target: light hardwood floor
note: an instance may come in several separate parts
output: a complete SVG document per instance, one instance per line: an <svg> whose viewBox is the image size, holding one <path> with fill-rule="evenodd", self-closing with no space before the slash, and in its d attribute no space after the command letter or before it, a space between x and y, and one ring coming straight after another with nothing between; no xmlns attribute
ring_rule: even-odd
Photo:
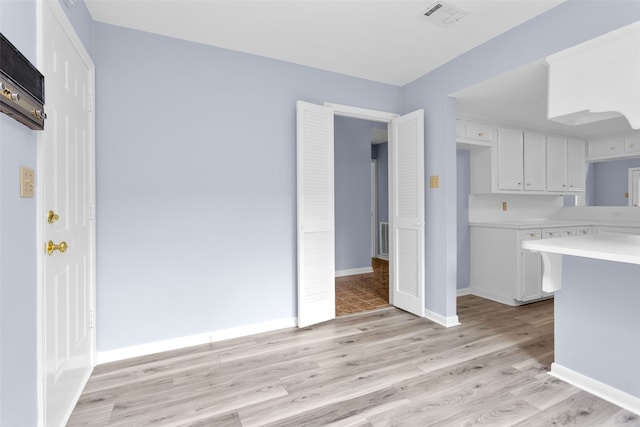
<svg viewBox="0 0 640 427"><path fill-rule="evenodd" d="M640 417L552 377L546 373L553 359L553 300L520 307L509 307L471 296L458 299L458 313L462 326L448 329L391 307L338 318L332 321L304 329L288 329L102 365L96 368L69 422L69 426L107 425L218 426L468 426L473 425L516 426L640 426Z"/></svg>

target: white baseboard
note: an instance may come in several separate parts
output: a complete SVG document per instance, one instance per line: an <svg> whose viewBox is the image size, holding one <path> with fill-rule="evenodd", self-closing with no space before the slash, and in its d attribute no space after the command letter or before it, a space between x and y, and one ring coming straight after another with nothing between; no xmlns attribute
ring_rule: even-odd
<svg viewBox="0 0 640 427"><path fill-rule="evenodd" d="M448 328L451 327L460 325L460 323L457 315L451 316L446 317L434 312L428 311L430 310L425 310L425 314L424 317L432 321Z"/></svg>
<svg viewBox="0 0 640 427"><path fill-rule="evenodd" d="M470 294L504 304L512 306L520 305L512 298L505 297L481 290L474 288L470 288Z"/></svg>
<svg viewBox="0 0 640 427"><path fill-rule="evenodd" d="M461 288L457 289L457 296L472 295L473 295L473 293L470 287L465 287L467 288Z"/></svg>
<svg viewBox="0 0 640 427"><path fill-rule="evenodd" d="M376 258L384 260L389 261L389 256L387 255L382 254L378 254L377 253Z"/></svg>
<svg viewBox="0 0 640 427"><path fill-rule="evenodd" d="M277 330L297 326L297 319L294 317L258 323L204 333L137 345L118 349L98 352L96 360L97 364L102 364L157 353L192 346L205 344L249 335Z"/></svg>
<svg viewBox="0 0 640 427"><path fill-rule="evenodd" d="M613 387L574 371L556 363L552 363L550 374L555 377L612 403L636 414L640 415L640 398L629 394Z"/></svg>
<svg viewBox="0 0 640 427"><path fill-rule="evenodd" d="M340 277L354 275L370 273L374 272L372 267L365 267L363 268L353 269L343 270L339 270L335 271L335 277Z"/></svg>

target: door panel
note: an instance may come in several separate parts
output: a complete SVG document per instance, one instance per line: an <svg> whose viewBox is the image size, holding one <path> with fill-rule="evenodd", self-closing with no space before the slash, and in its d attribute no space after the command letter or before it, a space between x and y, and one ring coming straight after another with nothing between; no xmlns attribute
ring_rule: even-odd
<svg viewBox="0 0 640 427"><path fill-rule="evenodd" d="M330 108L298 101L297 106L297 218L298 234L297 256L298 280L298 326L303 327L335 318L335 237L334 214L334 139L333 112Z"/></svg>
<svg viewBox="0 0 640 427"><path fill-rule="evenodd" d="M46 105L48 116L40 141L41 171L40 181L43 216L44 255L42 259L43 379L43 417L45 426L63 425L75 405L93 367L95 340L91 322L94 297L95 226L89 216L89 208L94 202L93 114L90 108L89 96L93 91L93 65L85 52L80 52L68 33L71 27L59 5L43 1L43 69L46 81ZM55 244L67 243L67 248L57 247L50 254L46 248L49 241ZM58 216L48 221L46 213L50 210Z"/></svg>
<svg viewBox="0 0 640 427"><path fill-rule="evenodd" d="M399 308L420 316L424 315L424 192L424 113L422 109L392 120L392 141L389 164L391 171L392 200L391 249L390 278L393 296L393 304Z"/></svg>

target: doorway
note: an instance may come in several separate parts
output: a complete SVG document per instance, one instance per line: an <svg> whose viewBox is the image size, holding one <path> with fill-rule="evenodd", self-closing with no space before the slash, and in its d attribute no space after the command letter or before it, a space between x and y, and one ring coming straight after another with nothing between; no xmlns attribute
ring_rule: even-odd
<svg viewBox="0 0 640 427"><path fill-rule="evenodd" d="M388 233L388 124L353 118L334 117L335 232L335 266L336 270L335 287L335 304L336 316L371 310L389 305L388 250L385 244L384 259L380 259L383 243L388 242L388 237L378 238L380 233ZM379 222L385 223L383 228Z"/></svg>
<svg viewBox="0 0 640 427"><path fill-rule="evenodd" d="M327 103L323 106L298 100L296 104L297 143L297 322L300 328L335 318L335 241L334 201L334 116L364 119L389 124L389 197L390 215L389 298L392 305L421 317L425 311L424 296L425 265L424 206L424 110L419 110L400 116L392 113Z"/></svg>

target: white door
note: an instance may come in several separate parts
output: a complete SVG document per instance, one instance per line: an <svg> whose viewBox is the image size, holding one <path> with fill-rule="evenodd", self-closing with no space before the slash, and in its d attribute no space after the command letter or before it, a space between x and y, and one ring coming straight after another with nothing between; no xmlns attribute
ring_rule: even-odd
<svg viewBox="0 0 640 427"><path fill-rule="evenodd" d="M424 110L419 110L392 120L392 126L389 163L391 180L391 204L390 273L393 305L404 310L420 316L424 316L424 264L424 193L425 189L424 178Z"/></svg>
<svg viewBox="0 0 640 427"><path fill-rule="evenodd" d="M629 171L629 206L638 207L640 203L640 168L630 168Z"/></svg>
<svg viewBox="0 0 640 427"><path fill-rule="evenodd" d="M303 327L335 318L335 237L334 214L334 117L332 108L297 101L297 218L298 326Z"/></svg>
<svg viewBox="0 0 640 427"><path fill-rule="evenodd" d="M86 52L79 42L58 2L43 2L43 69L46 83L45 106L48 116L39 142L40 174L40 210L42 214L42 233L44 250L41 260L42 273L41 280L41 316L42 339L43 421L45 426L59 426L65 423L89 377L94 363L95 337L92 323L95 281L95 225L93 220L94 198L94 133L92 104L94 66Z"/></svg>
<svg viewBox="0 0 640 427"><path fill-rule="evenodd" d="M567 139L563 137L549 136L548 135L546 148L547 152L546 162L547 166L547 191L554 192L565 192L568 190L567 185Z"/></svg>

